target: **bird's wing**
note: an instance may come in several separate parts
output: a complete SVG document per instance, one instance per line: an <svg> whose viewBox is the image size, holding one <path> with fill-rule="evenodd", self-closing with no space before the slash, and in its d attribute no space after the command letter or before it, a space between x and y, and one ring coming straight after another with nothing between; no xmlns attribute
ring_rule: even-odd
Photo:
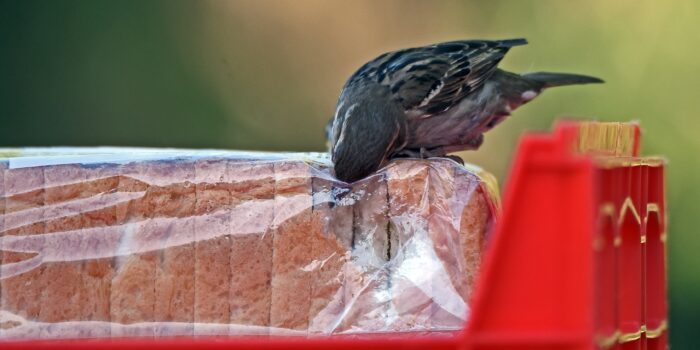
<svg viewBox="0 0 700 350"><path fill-rule="evenodd" d="M430 46L403 50L385 54L370 62L359 70L356 75L373 78L381 84L389 87L393 95L406 110L418 110L428 115L438 114L448 109L484 83L495 71L497 65L512 46L523 45L527 43L525 39L514 39L497 41L483 41L479 40L446 42Z"/></svg>

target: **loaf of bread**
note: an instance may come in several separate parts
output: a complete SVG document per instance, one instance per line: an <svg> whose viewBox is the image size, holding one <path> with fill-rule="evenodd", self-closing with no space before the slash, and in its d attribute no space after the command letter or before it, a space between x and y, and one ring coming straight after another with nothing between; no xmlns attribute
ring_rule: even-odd
<svg viewBox="0 0 700 350"><path fill-rule="evenodd" d="M26 149L24 155L0 160L0 339L26 339L260 335L318 335L460 330L469 313L468 304L485 245L485 235L494 219L496 201L480 175L446 159L395 161L368 178L351 185L335 180L328 160L321 155L248 153L216 151L102 150L77 149L66 154L64 150L38 156Z"/></svg>

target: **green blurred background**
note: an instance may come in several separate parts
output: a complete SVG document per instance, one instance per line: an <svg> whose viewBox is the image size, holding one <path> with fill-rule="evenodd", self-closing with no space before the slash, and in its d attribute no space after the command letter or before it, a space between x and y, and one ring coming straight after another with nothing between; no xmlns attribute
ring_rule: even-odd
<svg viewBox="0 0 700 350"><path fill-rule="evenodd" d="M465 158L495 173L502 183L519 134L528 129L547 129L558 116L589 116L602 120L640 120L646 133L643 150L647 154L665 154L669 159L671 339L675 349L690 348L700 320L700 235L691 234L700 219L700 163L693 160L700 152L700 117L695 115L700 98L700 1L679 1L430 1L3 1L0 6L0 146L79 145L118 145L313 151L324 150L324 125L334 110L337 95L346 78L364 62L387 50L454 39L527 37L531 45L514 49L500 66L516 71L546 70L585 73L605 78L606 85L562 88L551 91L517 111L515 116L488 134L481 151L465 154Z"/></svg>

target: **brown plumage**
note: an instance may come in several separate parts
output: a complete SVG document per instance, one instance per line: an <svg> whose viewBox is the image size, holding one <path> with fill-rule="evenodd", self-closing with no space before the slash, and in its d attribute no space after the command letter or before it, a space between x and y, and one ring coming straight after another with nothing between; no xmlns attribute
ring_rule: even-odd
<svg viewBox="0 0 700 350"><path fill-rule="evenodd" d="M495 68L511 47L526 44L525 38L495 41L475 40L449 42L386 53L367 63L351 76L341 92L334 116L327 130L331 147L330 151L337 178L347 182L354 182L376 171L394 157L423 157L444 156L448 153L478 148L483 141L483 134L500 122L519 106L533 99L545 88L572 84L601 83L600 79L581 75L552 73L514 74Z"/></svg>

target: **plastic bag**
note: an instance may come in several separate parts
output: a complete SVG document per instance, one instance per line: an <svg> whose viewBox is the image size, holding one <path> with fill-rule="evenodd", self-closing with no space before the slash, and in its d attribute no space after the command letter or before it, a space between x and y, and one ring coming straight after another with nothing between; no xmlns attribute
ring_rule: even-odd
<svg viewBox="0 0 700 350"><path fill-rule="evenodd" d="M493 222L497 196L490 194L483 177L447 159L395 161L369 178L350 185L334 179L325 154L281 154L246 152L97 148L0 149L0 154L0 210L0 339L36 339L129 337L263 335L320 335L459 330L469 315L468 301L480 261L486 233Z"/></svg>

